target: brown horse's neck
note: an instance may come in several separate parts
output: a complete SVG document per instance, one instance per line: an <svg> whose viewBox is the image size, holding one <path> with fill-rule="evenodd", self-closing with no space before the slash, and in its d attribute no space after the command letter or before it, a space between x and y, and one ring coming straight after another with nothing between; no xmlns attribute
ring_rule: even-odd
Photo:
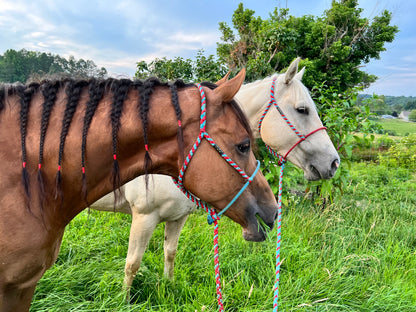
<svg viewBox="0 0 416 312"><path fill-rule="evenodd" d="M47 225L62 227L87 206L87 203L91 203L113 190L114 153L119 167L119 179L116 186L120 186L137 176L146 173L161 173L177 177L183 155L180 155L177 133L178 127L177 116L171 102L171 92L167 86L158 86L151 91L146 122L143 123L140 114L147 114L140 110L142 98L136 88L131 87L126 91L122 106L122 111L117 132L113 131L111 120L114 103L114 93L106 89L91 120L86 140L85 161L86 199L82 190L82 130L85 119L86 104L90 98L88 87L83 86L69 127L61 157L59 157L63 123L67 102L66 90L60 89L57 94L54 106L50 113L48 129L45 136L41 169L45 198L40 200L40 188L37 180L40 144L39 135L42 117L42 106L45 100L40 91L34 93L29 108L29 113L27 117L25 165L29 176L29 208L35 216L43 216ZM193 141L198 135L199 106L186 104L192 96L194 105L198 96L196 88L183 88L178 94L182 109L182 128L186 137ZM22 167L19 163L22 155L20 140L10 137L14 140L13 147L13 167L8 170L15 170L17 178ZM11 112L16 116L7 120L16 122L20 113L19 99L12 97L9 99ZM59 164L60 166L61 185L57 188L56 179ZM151 161L145 164L146 150L146 144ZM116 132L117 142L115 146L112 139ZM8 127L2 119L1 126ZM62 194L56 192L61 187ZM12 128L16 130L16 124Z"/></svg>

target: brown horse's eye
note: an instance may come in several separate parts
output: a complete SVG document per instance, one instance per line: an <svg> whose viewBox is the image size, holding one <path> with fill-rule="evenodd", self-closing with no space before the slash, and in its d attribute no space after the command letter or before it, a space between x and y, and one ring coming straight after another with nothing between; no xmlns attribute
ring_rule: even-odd
<svg viewBox="0 0 416 312"><path fill-rule="evenodd" d="M250 150L250 141L246 141L242 143L237 145L237 147L238 151L242 154L247 154Z"/></svg>

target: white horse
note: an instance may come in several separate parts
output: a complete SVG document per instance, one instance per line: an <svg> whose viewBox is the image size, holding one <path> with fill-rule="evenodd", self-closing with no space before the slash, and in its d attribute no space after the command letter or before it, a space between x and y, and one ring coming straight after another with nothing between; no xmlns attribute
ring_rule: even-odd
<svg viewBox="0 0 416 312"><path fill-rule="evenodd" d="M254 137L259 138L281 155L285 155L289 152L287 159L303 170L305 178L309 180L329 179L334 176L340 161L339 156L326 131L315 131L324 129L313 102L307 89L301 81L305 68L298 72L299 57L291 63L285 74L277 74L259 81L243 85L235 98L249 119ZM124 283L128 296L129 291L140 265L144 253L151 236L158 223L165 222L165 234L164 251L165 259L164 274L167 278L173 279L174 263L180 233L189 214L196 209L195 205L175 186L170 177L162 175L152 175L149 179L147 193L143 175L124 185L124 196L115 208L115 211L132 214L132 223L130 233L128 252L125 267L125 276ZM271 87L274 79L274 90L276 102L286 117L297 129L301 133L305 135L313 133L299 144L299 137L288 125L278 110L273 105L262 119L264 112L270 100ZM103 211L114 211L114 198L112 192L93 204L90 208ZM262 118L261 131L259 131L259 123ZM225 81L218 81L219 85Z"/></svg>

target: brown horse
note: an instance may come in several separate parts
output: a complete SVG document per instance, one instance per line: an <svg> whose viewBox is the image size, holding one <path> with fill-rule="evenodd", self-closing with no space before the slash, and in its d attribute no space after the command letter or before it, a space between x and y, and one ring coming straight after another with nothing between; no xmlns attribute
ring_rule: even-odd
<svg viewBox="0 0 416 312"><path fill-rule="evenodd" d="M152 79L142 82L125 79L89 80L47 81L25 85L5 85L0 88L0 248L0 311L28 311L37 281L57 258L65 226L88 205L112 190L141 174L158 173L177 177L184 159L199 135L200 126L201 94L195 86L177 82L168 84ZM249 176L255 171L256 162L250 146L251 134L247 121L232 99L241 86L245 75L243 70L239 75L214 90L204 87L207 100L206 130L222 150ZM207 141L203 139L185 173L184 187L219 211L233 198L245 181L219 154ZM226 215L242 226L246 240L264 241L264 233L257 221L258 216L271 227L276 217L276 201L264 177L259 173L237 201L227 210Z"/></svg>

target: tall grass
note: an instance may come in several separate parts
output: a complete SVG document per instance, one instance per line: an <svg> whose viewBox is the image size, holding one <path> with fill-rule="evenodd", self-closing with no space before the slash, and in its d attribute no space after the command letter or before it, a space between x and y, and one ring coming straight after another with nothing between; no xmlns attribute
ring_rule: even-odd
<svg viewBox="0 0 416 312"><path fill-rule="evenodd" d="M416 174L405 169L383 167L368 163L352 164L351 181L342 199L323 210L312 206L309 201L302 198L291 199L283 211L281 255L282 259L279 306L282 311L416 311ZM124 272L124 265L131 217L126 215L93 211L84 211L72 221L66 230L60 254L56 263L44 276L37 287L31 311L217 311L213 262L212 227L206 224L206 215L199 211L190 217L183 230L176 259L175 278L172 282L163 278L163 225L159 225L150 242L132 289L132 300L126 304L121 288ZM220 258L225 305L226 311L272 311L274 274L275 228L265 243L250 243L242 239L241 228L226 218L219 221Z"/></svg>

